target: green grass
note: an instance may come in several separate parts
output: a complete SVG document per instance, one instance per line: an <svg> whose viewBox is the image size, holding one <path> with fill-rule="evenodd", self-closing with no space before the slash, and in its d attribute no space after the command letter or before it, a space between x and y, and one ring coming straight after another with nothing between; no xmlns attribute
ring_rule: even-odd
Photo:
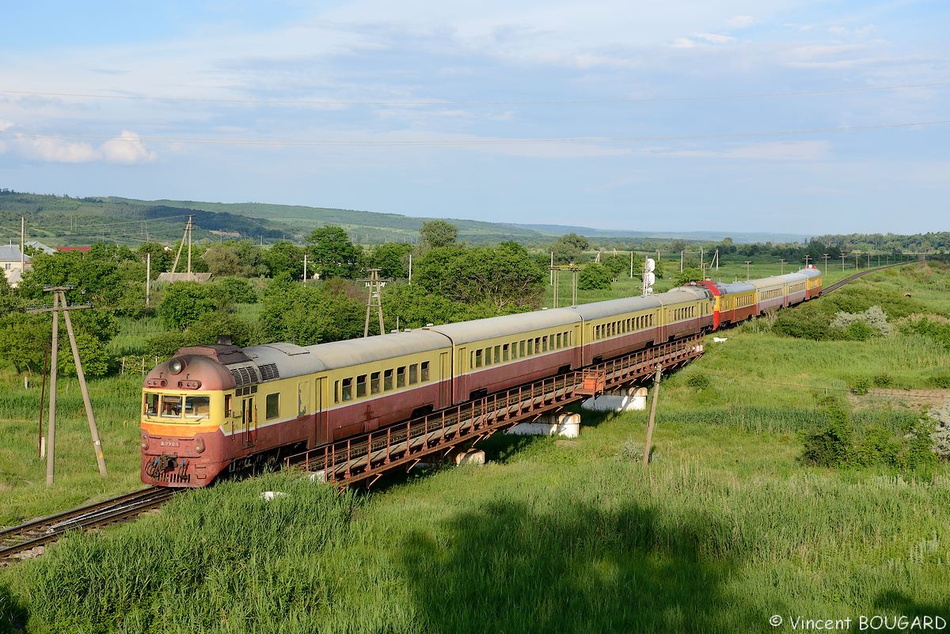
<svg viewBox="0 0 950 634"><path fill-rule="evenodd" d="M853 382L886 374L891 388L927 389L932 374L950 366L950 351L925 338L898 334L865 342L800 340L777 336L755 323L725 332L726 343L708 343L705 357L662 382L653 462L646 473L634 456L644 437L645 413L583 414L585 427L576 442L497 436L485 443L489 465L440 470L401 481L370 495L339 495L323 486L282 474L195 492L126 527L64 539L43 557L0 571L0 617L36 632L83 631L168 632L466 632L473 631L698 632L792 631L767 625L770 615L836 618L863 615L950 615L950 465L914 472L882 467L835 470L801 465L802 433L824 424L822 402L829 397L844 403L857 427L881 426L895 434L920 414L918 406L872 394L852 395ZM36 389L23 396L10 378L0 398L0 419L15 421L2 446L4 495L0 507L7 517L64 508L69 495L88 499L101 491L80 405L72 400L76 472L48 492L42 484L43 466L28 456L37 431L30 410ZM95 383L111 443L126 442L128 457L113 459L111 478L137 479L136 381ZM931 275L878 273L864 283L911 294L937 309L944 270L935 268ZM258 495L268 489L290 494L267 504Z"/></svg>

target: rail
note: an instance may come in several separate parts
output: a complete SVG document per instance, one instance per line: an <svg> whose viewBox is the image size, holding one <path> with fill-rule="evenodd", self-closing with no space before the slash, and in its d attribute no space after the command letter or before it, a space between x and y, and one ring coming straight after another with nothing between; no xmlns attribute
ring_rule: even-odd
<svg viewBox="0 0 950 634"><path fill-rule="evenodd" d="M684 339L652 347L627 356L485 396L435 413L313 449L288 457L285 461L286 467L297 467L322 474L324 480L343 486L369 480L371 485L387 471L405 466L410 468L429 455L449 453L458 445L484 439L497 431L524 421L536 419L546 412L560 408L589 396L590 377L593 370L598 376L600 389L610 389L653 374L658 363L667 368L679 367L702 355L701 335L694 335Z"/></svg>
<svg viewBox="0 0 950 634"><path fill-rule="evenodd" d="M826 287L822 290L821 295L825 295L835 291L848 284L866 275L890 268L912 264L908 262L901 262L892 264L865 269L840 280Z"/></svg>
<svg viewBox="0 0 950 634"><path fill-rule="evenodd" d="M90 529L130 520L139 515L166 502L178 490L169 488L150 487L103 501L39 519L0 531L0 565L9 563L17 559L23 558L23 553L57 540L69 531Z"/></svg>

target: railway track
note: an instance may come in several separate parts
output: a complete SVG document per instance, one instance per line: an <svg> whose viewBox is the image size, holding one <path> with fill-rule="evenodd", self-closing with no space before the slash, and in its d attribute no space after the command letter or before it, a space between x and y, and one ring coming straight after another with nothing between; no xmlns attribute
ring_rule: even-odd
<svg viewBox="0 0 950 634"><path fill-rule="evenodd" d="M149 510L160 506L176 493L175 489L152 487L122 495L97 503L39 519L0 531L0 566L29 556L30 551L55 541L70 531L87 530L128 521Z"/></svg>
<svg viewBox="0 0 950 634"><path fill-rule="evenodd" d="M824 295L835 291L863 276L877 272L886 269L909 264L907 261L893 264L866 269L858 272L840 280L824 288L821 294Z"/></svg>

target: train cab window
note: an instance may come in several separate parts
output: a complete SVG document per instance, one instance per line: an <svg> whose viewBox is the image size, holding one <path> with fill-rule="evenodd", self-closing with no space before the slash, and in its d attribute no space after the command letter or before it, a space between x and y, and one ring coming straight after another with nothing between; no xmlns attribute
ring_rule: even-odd
<svg viewBox="0 0 950 634"><path fill-rule="evenodd" d="M156 393L145 393L144 398L144 405L143 414L149 416L153 416L157 415L160 396Z"/></svg>
<svg viewBox="0 0 950 634"><path fill-rule="evenodd" d="M478 349L473 352L473 367L477 368L481 368L483 364L483 349Z"/></svg>
<svg viewBox="0 0 950 634"><path fill-rule="evenodd" d="M399 366L396 371L396 387L398 388L405 387L406 383L406 366Z"/></svg>
<svg viewBox="0 0 950 634"><path fill-rule="evenodd" d="M502 361L509 361L510 359L510 345L505 343L502 347Z"/></svg>
<svg viewBox="0 0 950 634"><path fill-rule="evenodd" d="M418 383L418 364L409 364L409 377L408 381L409 385L413 385Z"/></svg>
<svg viewBox="0 0 950 634"><path fill-rule="evenodd" d="M370 375L370 390L371 394L378 394L380 391L380 372L375 372Z"/></svg>
<svg viewBox="0 0 950 634"><path fill-rule="evenodd" d="M265 398L265 417L267 420L276 419L279 415L279 401L280 393L274 393L272 394L268 394Z"/></svg>
<svg viewBox="0 0 950 634"><path fill-rule="evenodd" d="M232 416L232 394L225 394L224 398L225 416L228 417Z"/></svg>
<svg viewBox="0 0 950 634"><path fill-rule="evenodd" d="M342 380L342 389L341 393L342 401L347 401L352 400L353 396L352 386L353 382L353 378L346 378Z"/></svg>
<svg viewBox="0 0 950 634"><path fill-rule="evenodd" d="M359 375L356 379L356 397L359 398L365 397L367 394L367 375Z"/></svg>
<svg viewBox="0 0 950 634"><path fill-rule="evenodd" d="M161 417L166 418L181 418L182 410L182 397L166 395L162 397L162 402Z"/></svg>
<svg viewBox="0 0 950 634"><path fill-rule="evenodd" d="M187 396L185 399L185 417L198 419L203 418L207 418L210 414L210 396Z"/></svg>
<svg viewBox="0 0 950 634"><path fill-rule="evenodd" d="M422 362L420 367L421 373L421 382L427 382L430 380L429 369L429 362L427 361Z"/></svg>
<svg viewBox="0 0 950 634"><path fill-rule="evenodd" d="M393 382L393 369L388 369L384 371L384 382L383 389L386 391L392 390L394 385Z"/></svg>

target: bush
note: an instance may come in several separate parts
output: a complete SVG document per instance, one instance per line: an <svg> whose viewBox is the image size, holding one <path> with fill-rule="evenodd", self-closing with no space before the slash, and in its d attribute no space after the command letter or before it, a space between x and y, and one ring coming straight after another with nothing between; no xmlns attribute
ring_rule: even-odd
<svg viewBox="0 0 950 634"><path fill-rule="evenodd" d="M871 381L866 377L861 377L854 379L849 387L850 393L857 395L865 395L869 392L871 385Z"/></svg>
<svg viewBox="0 0 950 634"><path fill-rule="evenodd" d="M600 264L592 263L581 270L578 277L578 289L583 290L591 290L610 289L613 275L610 269Z"/></svg>
<svg viewBox="0 0 950 634"><path fill-rule="evenodd" d="M803 454L800 459L806 464L827 467L835 467L846 466L851 461L854 450L854 429L844 409L836 405L832 405L826 412L828 419L827 425L819 431L805 437Z"/></svg>
<svg viewBox="0 0 950 634"><path fill-rule="evenodd" d="M707 374L700 372L696 372L689 375L685 381L688 386L701 391L709 388L711 384L711 380Z"/></svg>

